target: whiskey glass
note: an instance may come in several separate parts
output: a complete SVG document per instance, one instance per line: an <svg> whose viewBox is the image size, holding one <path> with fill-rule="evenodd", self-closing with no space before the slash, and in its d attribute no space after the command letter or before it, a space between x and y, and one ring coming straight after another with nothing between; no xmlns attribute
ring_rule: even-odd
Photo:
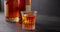
<svg viewBox="0 0 60 32"><path fill-rule="evenodd" d="M22 29L31 30L35 30L35 29L36 17L37 11L21 11L22 17Z"/></svg>

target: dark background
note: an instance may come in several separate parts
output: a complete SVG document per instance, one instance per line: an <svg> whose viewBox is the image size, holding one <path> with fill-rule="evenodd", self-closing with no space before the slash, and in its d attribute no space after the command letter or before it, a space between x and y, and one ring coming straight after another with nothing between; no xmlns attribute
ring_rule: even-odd
<svg viewBox="0 0 60 32"><path fill-rule="evenodd" d="M59 17L58 16L60 17L60 0L33 0L32 4L33 2L32 6L32 10L37 10L38 12L38 14L43 15L55 16Z"/></svg>
<svg viewBox="0 0 60 32"><path fill-rule="evenodd" d="M0 12L1 10L1 0L0 1Z"/></svg>
<svg viewBox="0 0 60 32"><path fill-rule="evenodd" d="M38 14L42 15L55 16L60 17L60 0L32 0L32 10L37 10L38 12ZM3 13L4 9L3 6L4 8L4 0L0 0L1 2L0 8L2 9L0 9Z"/></svg>

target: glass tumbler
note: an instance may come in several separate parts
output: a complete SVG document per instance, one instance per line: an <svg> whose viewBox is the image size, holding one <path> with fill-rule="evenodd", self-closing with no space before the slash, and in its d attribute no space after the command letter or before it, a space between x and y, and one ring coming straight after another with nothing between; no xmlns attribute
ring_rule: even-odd
<svg viewBox="0 0 60 32"><path fill-rule="evenodd" d="M37 11L21 11L22 17L22 29L31 30L35 30L35 29L36 17Z"/></svg>

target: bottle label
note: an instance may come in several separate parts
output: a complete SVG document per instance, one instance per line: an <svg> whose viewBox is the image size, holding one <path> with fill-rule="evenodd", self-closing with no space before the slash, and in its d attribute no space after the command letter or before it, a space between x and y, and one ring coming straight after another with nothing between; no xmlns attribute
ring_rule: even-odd
<svg viewBox="0 0 60 32"><path fill-rule="evenodd" d="M26 5L26 11L31 11L31 5Z"/></svg>

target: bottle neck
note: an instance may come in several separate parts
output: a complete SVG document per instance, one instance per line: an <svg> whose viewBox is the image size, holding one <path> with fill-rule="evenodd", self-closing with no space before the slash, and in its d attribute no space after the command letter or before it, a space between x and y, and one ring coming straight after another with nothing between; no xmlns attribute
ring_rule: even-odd
<svg viewBox="0 0 60 32"><path fill-rule="evenodd" d="M26 11L31 11L31 0L26 0Z"/></svg>

